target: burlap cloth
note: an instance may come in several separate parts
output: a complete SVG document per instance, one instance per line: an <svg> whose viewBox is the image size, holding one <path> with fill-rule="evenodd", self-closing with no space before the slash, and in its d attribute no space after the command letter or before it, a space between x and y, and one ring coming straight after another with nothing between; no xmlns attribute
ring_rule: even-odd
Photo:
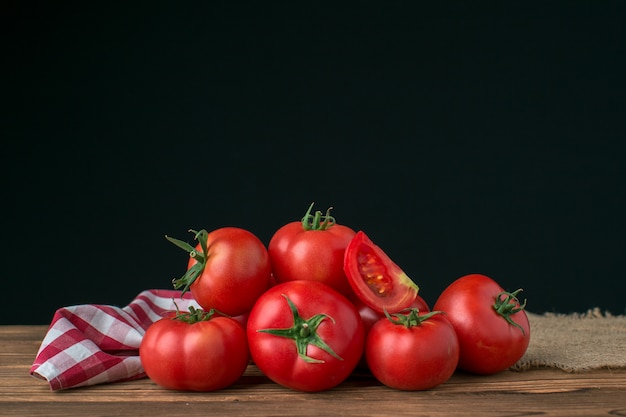
<svg viewBox="0 0 626 417"><path fill-rule="evenodd" d="M517 371L539 368L554 368L569 372L583 372L598 369L611 369L626 368L626 315L613 316L607 313L603 313L597 308L584 313L563 315L551 313L540 314L528 313L531 329L531 339L526 353L511 369Z"/></svg>

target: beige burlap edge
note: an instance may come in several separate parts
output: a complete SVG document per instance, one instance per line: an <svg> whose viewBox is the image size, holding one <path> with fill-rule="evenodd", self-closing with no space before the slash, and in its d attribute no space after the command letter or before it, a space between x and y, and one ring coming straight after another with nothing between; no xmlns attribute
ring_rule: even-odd
<svg viewBox="0 0 626 417"><path fill-rule="evenodd" d="M571 314L560 314L550 313L540 314L528 313L531 329L531 339L526 353L511 369L515 371L521 371L539 368L554 368L569 372L585 372L597 369L626 369L626 316L613 316L607 313L602 313L600 309L596 308L583 313Z"/></svg>

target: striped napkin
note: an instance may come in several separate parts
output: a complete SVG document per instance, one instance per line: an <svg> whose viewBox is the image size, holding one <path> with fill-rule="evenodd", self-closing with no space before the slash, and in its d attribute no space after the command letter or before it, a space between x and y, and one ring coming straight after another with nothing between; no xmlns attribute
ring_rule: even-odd
<svg viewBox="0 0 626 417"><path fill-rule="evenodd" d="M52 391L119 381L131 380L145 377L139 356L139 347L146 329L154 322L161 318L168 312L176 310L176 305L182 311L187 311L190 306L199 307L188 292L181 297L181 291L156 289L141 292L128 306L121 308L108 305L85 304L61 308L56 311L47 333L43 340L30 371L30 375L47 380Z"/></svg>

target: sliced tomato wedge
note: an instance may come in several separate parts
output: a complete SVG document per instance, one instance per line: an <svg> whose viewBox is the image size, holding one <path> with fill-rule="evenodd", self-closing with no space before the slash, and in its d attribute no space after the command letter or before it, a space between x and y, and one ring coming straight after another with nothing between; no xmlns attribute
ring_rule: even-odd
<svg viewBox="0 0 626 417"><path fill-rule="evenodd" d="M365 304L374 310L380 312L396 313L403 309L408 308L417 298L419 287L399 266L395 264L383 250L372 242L363 231L358 231L347 247L344 256L344 271L353 290L358 298Z"/></svg>

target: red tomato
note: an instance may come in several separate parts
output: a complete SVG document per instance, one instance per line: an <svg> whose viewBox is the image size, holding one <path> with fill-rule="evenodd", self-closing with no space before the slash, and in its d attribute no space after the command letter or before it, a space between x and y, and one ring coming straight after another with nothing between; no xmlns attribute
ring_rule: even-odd
<svg viewBox="0 0 626 417"><path fill-rule="evenodd" d="M188 288L196 301L205 310L215 309L229 316L238 316L249 312L257 298L269 287L271 278L271 266L266 247L255 235L244 229L233 227L224 227L208 233L204 230L194 232L199 243L194 247L182 241L167 237L172 242L190 253L187 272L183 277L173 281L175 289L183 288L183 293Z"/></svg>
<svg viewBox="0 0 626 417"><path fill-rule="evenodd" d="M313 216L311 212L313 205L312 203L307 212L301 221L288 223L277 230L269 242L268 249L274 276L278 283L296 280L318 281L328 285L350 298L352 291L343 270L344 251L356 233L350 228L336 223L334 218L329 214L330 208L324 216L319 210Z"/></svg>
<svg viewBox="0 0 626 417"><path fill-rule="evenodd" d="M364 333L363 324L355 307L348 299L327 285L317 282L299 280L279 284L273 287L260 297L250 313L248 320L247 333L252 359L259 369L269 378L280 385L296 390L314 392L330 389L345 380L355 368L362 354L364 342Z"/></svg>
<svg viewBox="0 0 626 417"><path fill-rule="evenodd" d="M140 344L139 354L141 362L147 376L157 384L165 388L175 390L210 391L226 388L238 380L246 369L250 359L245 329L235 320L230 318L192 309L190 314L160 319L148 328ZM189 319L193 314L197 317Z"/></svg>
<svg viewBox="0 0 626 417"><path fill-rule="evenodd" d="M366 339L365 352L366 361L371 372L380 382L389 387L401 390L424 390L432 388L445 382L454 374L459 358L459 343L453 327L443 314L439 312L423 313L411 308L408 312L401 312L380 320L372 327Z"/></svg>
<svg viewBox="0 0 626 417"><path fill-rule="evenodd" d="M386 317L384 313L380 313L370 308L357 298L352 300L356 307L363 322L365 335L366 339L370 330L376 322ZM424 313L430 312L430 309L425 300L418 295L413 303L412 302L411 308L416 308L419 312ZM358 365L358 368L367 369L367 365L364 353Z"/></svg>
<svg viewBox="0 0 626 417"><path fill-rule="evenodd" d="M344 260L344 271L353 290L360 299L369 307L381 313L385 312L394 313L411 306L418 294L419 287L386 255L384 251L370 240L363 231L359 231L352 240L346 249Z"/></svg>
<svg viewBox="0 0 626 417"><path fill-rule="evenodd" d="M446 312L458 335L460 346L459 368L472 373L481 374L493 374L504 370L515 364L524 355L530 340L530 328L528 319L524 309L526 301L521 306L516 296L520 289L512 293L505 292L499 284L485 275L473 274L461 277L448 286L440 295L432 309Z"/></svg>

